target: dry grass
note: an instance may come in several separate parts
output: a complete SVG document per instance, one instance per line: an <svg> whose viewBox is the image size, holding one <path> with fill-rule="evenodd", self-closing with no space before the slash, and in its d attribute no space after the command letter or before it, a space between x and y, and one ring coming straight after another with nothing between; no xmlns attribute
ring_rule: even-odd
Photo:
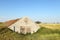
<svg viewBox="0 0 60 40"><path fill-rule="evenodd" d="M0 29L3 28L5 28L6 27L5 23L0 22Z"/></svg>
<svg viewBox="0 0 60 40"><path fill-rule="evenodd" d="M44 27L52 29L60 29L60 24L38 24L42 27Z"/></svg>

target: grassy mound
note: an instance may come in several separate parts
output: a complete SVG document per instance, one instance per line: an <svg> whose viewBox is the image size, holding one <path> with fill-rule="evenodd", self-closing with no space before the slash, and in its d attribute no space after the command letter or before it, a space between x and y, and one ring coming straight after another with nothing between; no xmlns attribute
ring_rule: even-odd
<svg viewBox="0 0 60 40"><path fill-rule="evenodd" d="M46 28L43 27L36 32L37 33L31 34L26 34L26 35L15 33L17 32L14 32L11 30L7 28L0 29L0 40L60 40L60 30L53 30Z"/></svg>

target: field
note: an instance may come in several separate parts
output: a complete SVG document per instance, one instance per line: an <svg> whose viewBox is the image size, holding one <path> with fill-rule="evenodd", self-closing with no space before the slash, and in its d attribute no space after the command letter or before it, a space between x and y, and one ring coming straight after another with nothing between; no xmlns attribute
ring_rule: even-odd
<svg viewBox="0 0 60 40"><path fill-rule="evenodd" d="M51 29L60 29L60 24L38 24L42 27L43 27Z"/></svg>
<svg viewBox="0 0 60 40"><path fill-rule="evenodd" d="M0 40L60 40L60 30L55 28L55 27L58 27L58 26L55 26L54 28L51 29L51 28L49 28L49 27L53 27L53 26L49 26L54 24L51 24L49 25L48 28L46 27L48 24L47 25L45 24L45 26L44 25L42 26L42 24L40 24L41 25L41 28L35 33L34 34L26 34L26 35L23 35L23 34L18 34L18 33L12 31L12 30L9 29L4 27L4 28L0 28ZM57 25L55 24L55 25ZM44 26L44 27L43 26ZM53 30L54 29L54 30Z"/></svg>
<svg viewBox="0 0 60 40"><path fill-rule="evenodd" d="M4 28L6 25L4 23L0 22L0 29Z"/></svg>

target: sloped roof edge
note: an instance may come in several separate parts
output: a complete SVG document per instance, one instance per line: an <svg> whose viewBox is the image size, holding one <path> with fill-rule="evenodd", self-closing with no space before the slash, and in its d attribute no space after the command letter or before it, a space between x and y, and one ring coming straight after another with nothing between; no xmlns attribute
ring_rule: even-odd
<svg viewBox="0 0 60 40"><path fill-rule="evenodd" d="M7 27L13 24L19 20L21 19L14 19L16 20L11 20L4 22Z"/></svg>

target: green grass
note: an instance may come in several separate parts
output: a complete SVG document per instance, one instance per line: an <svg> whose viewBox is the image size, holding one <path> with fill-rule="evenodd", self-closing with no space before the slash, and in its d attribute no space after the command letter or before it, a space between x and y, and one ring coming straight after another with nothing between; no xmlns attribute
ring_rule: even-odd
<svg viewBox="0 0 60 40"><path fill-rule="evenodd" d="M37 33L31 34L26 34L26 35L15 33L17 32L14 32L11 30L7 28L0 29L0 40L60 40L60 30L53 30L46 28L43 27L36 32Z"/></svg>

